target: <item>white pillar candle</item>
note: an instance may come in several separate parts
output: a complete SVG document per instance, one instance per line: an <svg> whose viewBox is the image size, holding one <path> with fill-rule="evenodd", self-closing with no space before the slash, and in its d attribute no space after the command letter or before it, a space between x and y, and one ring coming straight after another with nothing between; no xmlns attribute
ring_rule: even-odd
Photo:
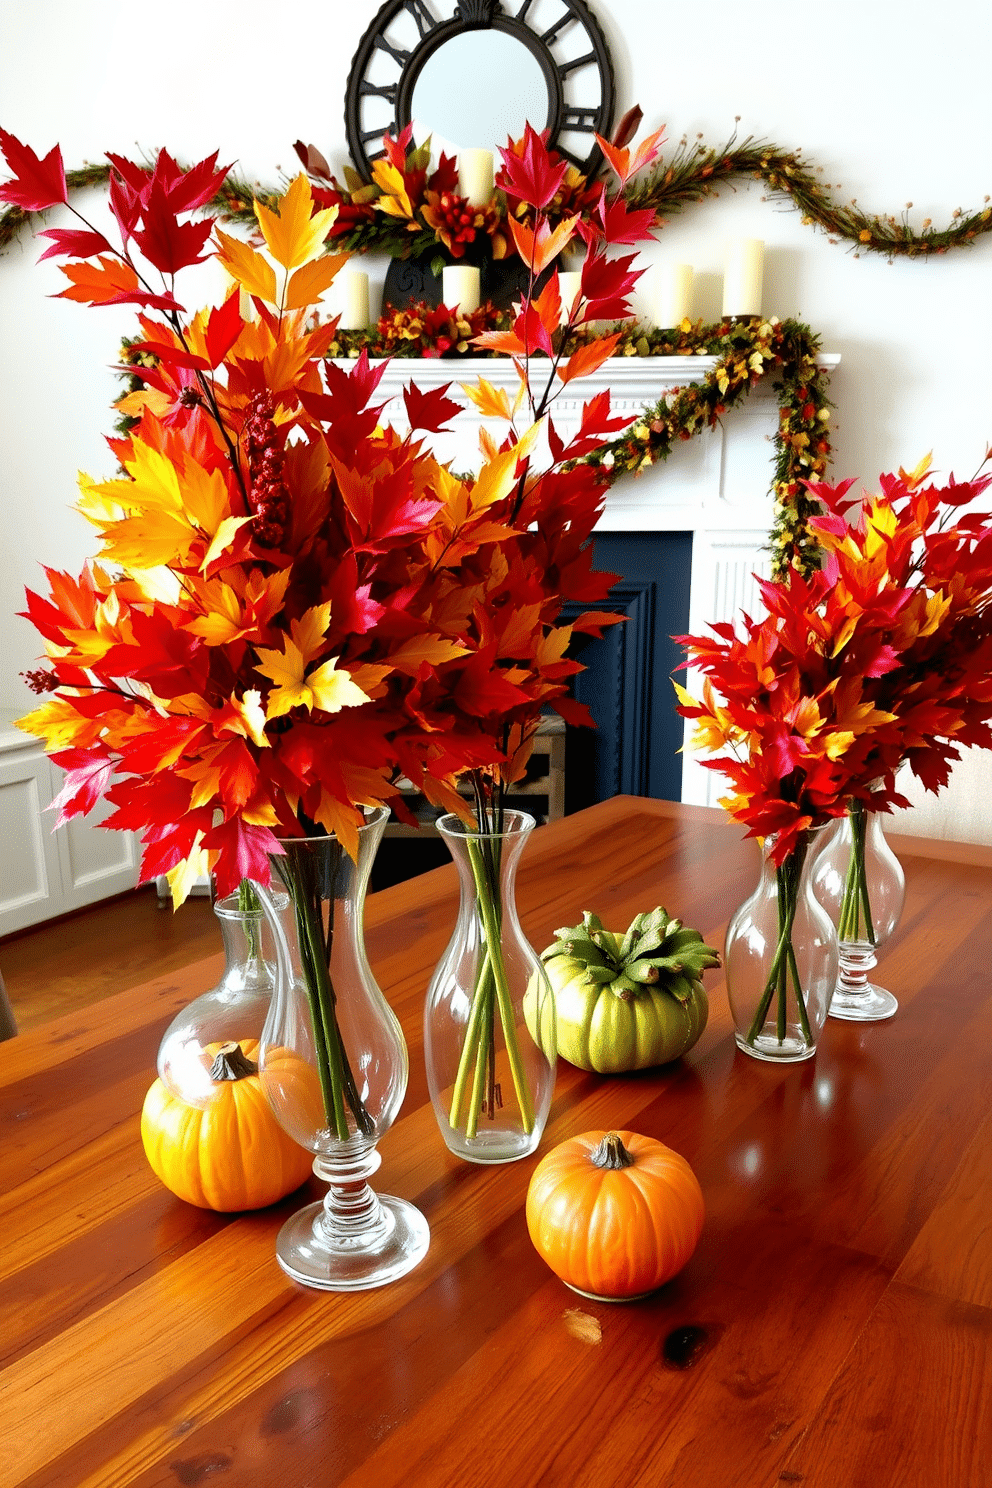
<svg viewBox="0 0 992 1488"><path fill-rule="evenodd" d="M561 301L560 324L567 323L577 296L581 293L581 272L573 271L559 271L559 288Z"/></svg>
<svg viewBox="0 0 992 1488"><path fill-rule="evenodd" d="M761 314L764 245L760 239L739 239L731 242L728 247L724 281L723 316L756 316Z"/></svg>
<svg viewBox="0 0 992 1488"><path fill-rule="evenodd" d="M369 278L366 272L354 270L347 270L340 277L342 311L339 322L339 328L345 330L358 330L367 328L370 320L369 303Z"/></svg>
<svg viewBox="0 0 992 1488"><path fill-rule="evenodd" d="M442 299L444 306L466 314L479 308L481 288L479 267L470 265L444 266L442 273Z"/></svg>
<svg viewBox="0 0 992 1488"><path fill-rule="evenodd" d="M494 156L489 150L478 148L460 150L458 157L459 192L472 206L481 207L487 206L491 200L494 192Z"/></svg>
<svg viewBox="0 0 992 1488"><path fill-rule="evenodd" d="M691 318L691 310L694 274L693 266L685 264L666 265L661 271L657 310L657 326L665 329L677 327L685 318Z"/></svg>

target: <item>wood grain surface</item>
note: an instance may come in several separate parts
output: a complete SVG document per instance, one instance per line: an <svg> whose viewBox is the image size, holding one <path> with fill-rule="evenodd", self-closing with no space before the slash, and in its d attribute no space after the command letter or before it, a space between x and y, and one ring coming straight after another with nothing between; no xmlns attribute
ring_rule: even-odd
<svg viewBox="0 0 992 1488"><path fill-rule="evenodd" d="M377 1188L414 1200L432 1226L429 1255L410 1276L373 1293L319 1294L292 1284L274 1261L274 1237L285 1217L321 1190L314 1180L275 1208L232 1218L194 1209L171 1196L152 1176L141 1151L138 1117L161 1035L176 1010L215 982L220 956L114 996L0 1045L0 1488L367 1488L566 1485L570 1488L888 1488L992 1488L992 860L987 852L892 838L908 874L904 919L880 959L879 979L900 998L896 1019L873 1027L829 1020L814 1061L781 1070L737 1053L720 972L708 973L712 1016L702 1040L682 1062L609 1080L560 1064L551 1119L537 1157L494 1169L462 1163L445 1150L427 1098L420 1025L426 984L453 927L458 887L450 866L372 897L366 910L370 963L408 1035L412 1074L401 1117L382 1142ZM697 1251L680 1276L642 1302L610 1306L575 1296L552 1275L529 1243L522 1209L538 1156L569 1134L614 1125L656 1136L687 1156L702 1183L708 1215ZM728 916L756 883L758 853L718 811L620 797L534 832L518 878L522 922L536 949L590 908L614 928L661 902L719 945Z"/></svg>

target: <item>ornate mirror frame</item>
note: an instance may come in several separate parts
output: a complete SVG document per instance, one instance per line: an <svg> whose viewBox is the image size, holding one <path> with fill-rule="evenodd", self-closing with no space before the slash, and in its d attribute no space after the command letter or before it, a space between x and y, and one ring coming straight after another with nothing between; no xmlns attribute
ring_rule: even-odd
<svg viewBox="0 0 992 1488"><path fill-rule="evenodd" d="M490 29L506 33L524 45L538 61L547 87L549 144L587 175L594 174L601 156L592 135L609 135L615 104L615 83L611 59L603 33L584 0L552 0L558 15L540 31L534 23L535 0L459 0L449 18L439 14L444 0L386 0L359 42L349 75L345 107L346 134L353 164L363 177L371 179L371 162L382 156L381 137L387 132L395 137L411 120L414 89L427 60L446 42L464 32ZM389 34L390 26L404 16L415 23L418 38L410 47ZM562 142L562 136L585 136L592 146L584 157ZM585 87L582 104L576 101L575 79L581 71ZM372 125L365 118L367 104L383 121ZM589 102L591 70L595 69L594 102ZM394 64L396 80L382 79ZM536 0L536 8L545 12L548 0ZM504 142L492 140L493 149Z"/></svg>

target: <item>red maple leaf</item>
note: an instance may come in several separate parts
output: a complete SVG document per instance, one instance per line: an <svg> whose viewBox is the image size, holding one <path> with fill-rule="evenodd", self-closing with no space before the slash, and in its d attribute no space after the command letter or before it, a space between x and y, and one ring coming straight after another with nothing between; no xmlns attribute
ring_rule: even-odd
<svg viewBox="0 0 992 1488"><path fill-rule="evenodd" d="M12 134L0 128L0 148L15 179L0 185L0 199L29 211L43 211L57 204L67 204L68 194L61 152L57 145L42 159L29 147L22 143Z"/></svg>
<svg viewBox="0 0 992 1488"><path fill-rule="evenodd" d="M54 256L70 256L78 258L86 258L102 252L113 252L112 246L103 235L95 231L76 229L43 229L39 235L54 239L53 243L39 256L39 262Z"/></svg>
<svg viewBox="0 0 992 1488"><path fill-rule="evenodd" d="M163 186L155 182L144 205L142 215L143 227L134 229L132 236L150 263L164 273L171 275L183 268L206 260L202 250L212 230L212 220L180 223Z"/></svg>
<svg viewBox="0 0 992 1488"><path fill-rule="evenodd" d="M511 143L500 151L503 164L496 183L507 195L539 209L547 207L561 187L568 170L568 162L549 152L544 135L538 134L528 122L525 129L522 151L518 154Z"/></svg>
<svg viewBox="0 0 992 1488"><path fill-rule="evenodd" d="M47 809L57 810L56 827L61 826L73 817L90 810L102 799L116 767L115 759L101 746L94 750L74 749L59 752L50 756L55 764L66 771L66 779L61 789Z"/></svg>
<svg viewBox="0 0 992 1488"><path fill-rule="evenodd" d="M445 396L450 383L423 392L412 382L402 390L411 431L418 429L433 433L440 432L451 419L463 411L461 404Z"/></svg>

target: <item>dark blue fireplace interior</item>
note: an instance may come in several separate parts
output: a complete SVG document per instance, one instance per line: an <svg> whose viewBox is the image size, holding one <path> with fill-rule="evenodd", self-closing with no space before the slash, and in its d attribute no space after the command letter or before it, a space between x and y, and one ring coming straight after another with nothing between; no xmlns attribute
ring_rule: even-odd
<svg viewBox="0 0 992 1488"><path fill-rule="evenodd" d="M566 753L566 811L570 812L622 792L678 801L681 795L683 720L676 714L671 675L684 657L670 637L688 630L692 532L600 533L594 539L595 567L622 575L602 607L624 616L624 623L610 627L600 639L579 637L571 653L588 668L575 679L574 695L590 707L597 729L568 729Z"/></svg>

